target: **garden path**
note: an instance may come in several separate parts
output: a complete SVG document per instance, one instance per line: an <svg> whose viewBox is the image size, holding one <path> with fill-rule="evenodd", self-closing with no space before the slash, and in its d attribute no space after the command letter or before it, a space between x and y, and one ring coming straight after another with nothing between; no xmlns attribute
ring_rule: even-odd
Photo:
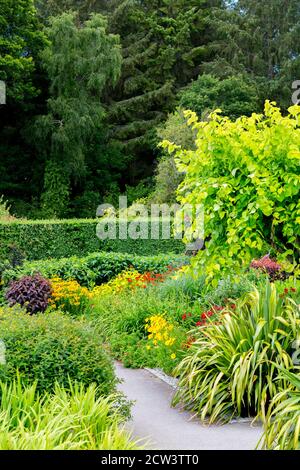
<svg viewBox="0 0 300 470"><path fill-rule="evenodd" d="M171 450L250 450L255 448L261 434L261 429L259 425L254 426L245 421L235 422L221 426L214 425L208 426L202 424L188 413L176 408L171 408L170 403L174 390L171 386L152 374L149 370L140 370L126 369L118 361L115 365L117 375L123 382L119 385L119 389L124 392L129 399L135 401L132 412L132 419L128 424L134 438L146 440L146 449Z"/></svg>

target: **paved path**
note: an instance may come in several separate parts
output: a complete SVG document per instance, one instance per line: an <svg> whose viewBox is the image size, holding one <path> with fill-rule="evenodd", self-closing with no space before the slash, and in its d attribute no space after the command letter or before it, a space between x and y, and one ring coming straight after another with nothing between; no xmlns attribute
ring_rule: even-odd
<svg viewBox="0 0 300 470"><path fill-rule="evenodd" d="M259 426L252 426L247 422L232 423L221 426L214 425L210 426L205 426L195 419L191 419L191 414L169 407L174 390L166 383L145 370L126 369L120 363L116 363L116 371L119 378L123 380L119 387L126 395L128 399L136 401L132 411L132 420L127 424L135 438L147 439L146 449L173 450L241 450L254 449L260 436L261 430Z"/></svg>

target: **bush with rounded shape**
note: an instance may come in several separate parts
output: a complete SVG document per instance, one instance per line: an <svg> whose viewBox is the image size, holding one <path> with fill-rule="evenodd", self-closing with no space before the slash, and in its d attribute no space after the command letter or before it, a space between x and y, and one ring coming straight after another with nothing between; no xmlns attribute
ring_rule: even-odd
<svg viewBox="0 0 300 470"><path fill-rule="evenodd" d="M299 165L300 159L300 106L291 106L287 116L283 116L279 108L267 100L263 115L253 114L250 118L242 117L233 122L228 117L221 117L218 110L210 116L209 122L199 122L195 113L188 111L189 123L197 132L196 149L187 151L169 142L164 142L163 146L169 149L170 153L175 153L175 158L179 172L185 173L184 179L178 190L178 200L183 205L202 206L204 213L204 228L205 248L192 261L197 269L207 274L209 280L217 284L217 277L225 273L240 269L241 265L248 266L252 260L272 250L278 253L277 259L280 264L285 263L285 271L292 271L300 258L300 205L299 201L300 187Z"/></svg>
<svg viewBox="0 0 300 470"><path fill-rule="evenodd" d="M265 414L272 399L278 391L288 387L287 381L284 377L277 380L278 372L276 365L290 369L294 368L292 357L293 347L293 342L300 332L299 306L290 299L279 297L274 284L267 283L264 293L256 290L249 294L239 307L233 311L228 310L220 324L212 323L192 333L195 339L190 349L190 353L184 358L178 367L179 387L174 403L182 402L198 414L203 420L207 418L212 422L220 420L228 420L233 416L256 416L261 412Z"/></svg>
<svg viewBox="0 0 300 470"><path fill-rule="evenodd" d="M97 385L101 393L106 395L114 390L116 382L112 362L103 348L101 338L87 322L75 320L58 312L47 312L41 315L30 316L18 309L3 308L0 313L0 339L3 343L5 348L5 365L0 365L0 381L12 381L20 373L22 381L29 384L37 380L37 390L43 392L52 390L56 381L67 389L69 385L69 379L80 382L87 386L93 383Z"/></svg>
<svg viewBox="0 0 300 470"><path fill-rule="evenodd" d="M39 312L44 312L48 306L51 293L51 286L48 280L44 279L39 273L32 276L25 276L18 280L11 283L8 288L5 294L5 299L11 307L17 304L26 308L26 311L31 314L35 314Z"/></svg>

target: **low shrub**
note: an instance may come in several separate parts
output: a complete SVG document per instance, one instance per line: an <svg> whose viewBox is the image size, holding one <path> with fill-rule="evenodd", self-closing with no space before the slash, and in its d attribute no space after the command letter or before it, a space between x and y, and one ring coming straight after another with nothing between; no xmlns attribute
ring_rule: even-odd
<svg viewBox="0 0 300 470"><path fill-rule="evenodd" d="M40 312L44 312L48 306L51 293L51 286L48 280L44 279L41 275L37 274L32 276L25 276L11 283L5 294L5 299L11 308L13 305L20 305L21 307L25 307L26 311L31 314L35 314Z"/></svg>
<svg viewBox="0 0 300 470"><path fill-rule="evenodd" d="M213 322L209 325L201 327L193 332L194 340L187 355L178 366L179 386L174 403L182 402L200 416L203 420L207 418L212 422L219 420L228 420L233 416L256 416L261 412L266 413L271 401L278 391L287 387L287 381L284 377L276 381L277 375L277 365L293 369L292 352L292 346L293 342L300 332L299 306L290 299L284 297L280 298L274 284L267 284L263 293L255 289L234 311L228 310L222 313L222 322L217 324Z"/></svg>
<svg viewBox="0 0 300 470"><path fill-rule="evenodd" d="M118 404L114 396L105 398L99 397L99 393L93 384L86 388L81 384L70 384L68 393L61 385L55 384L52 394L48 392L41 396L38 392L36 383L24 387L19 379L9 384L0 383L0 413L1 417L0 432L0 450L131 450L137 448L137 444L131 440L128 432L121 428L122 418L118 412Z"/></svg>
<svg viewBox="0 0 300 470"><path fill-rule="evenodd" d="M167 272L169 265L176 267L188 262L185 256L170 254L149 256L149 257L117 253L95 253L83 258L74 257L55 260L47 260L35 262L26 262L21 266L4 271L3 275L3 281L6 285L11 280L19 279L25 275L32 275L37 272L47 278L59 277L65 280L72 280L77 281L81 286L92 287L107 282L125 270L132 268L141 273L149 272L158 273Z"/></svg>
<svg viewBox="0 0 300 470"><path fill-rule="evenodd" d="M17 309L1 308L0 313L0 338L5 348L5 364L0 366L0 381L13 381L19 372L24 382L30 384L37 380L37 389L41 392L53 390L55 381L68 389L69 379L81 382L86 386L95 383L102 394L106 395L114 391L116 381L111 360L103 348L101 338L89 324L83 321L75 320L58 312L45 312L44 314L31 316Z"/></svg>

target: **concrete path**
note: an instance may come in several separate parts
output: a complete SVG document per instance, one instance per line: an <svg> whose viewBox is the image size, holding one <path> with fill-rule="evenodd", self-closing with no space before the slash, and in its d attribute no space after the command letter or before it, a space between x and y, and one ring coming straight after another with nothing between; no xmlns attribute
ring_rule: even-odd
<svg viewBox="0 0 300 470"><path fill-rule="evenodd" d="M170 403L174 392L173 388L146 370L125 369L120 363L116 363L116 370L118 377L124 381L119 385L119 389L124 392L129 399L135 401L132 411L132 420L128 423L128 427L132 431L134 438L147 440L146 449L167 450L250 450L255 448L261 433L260 426L252 426L247 422L237 422L220 426L215 425L205 426L196 419L192 419L190 414L170 407Z"/></svg>

